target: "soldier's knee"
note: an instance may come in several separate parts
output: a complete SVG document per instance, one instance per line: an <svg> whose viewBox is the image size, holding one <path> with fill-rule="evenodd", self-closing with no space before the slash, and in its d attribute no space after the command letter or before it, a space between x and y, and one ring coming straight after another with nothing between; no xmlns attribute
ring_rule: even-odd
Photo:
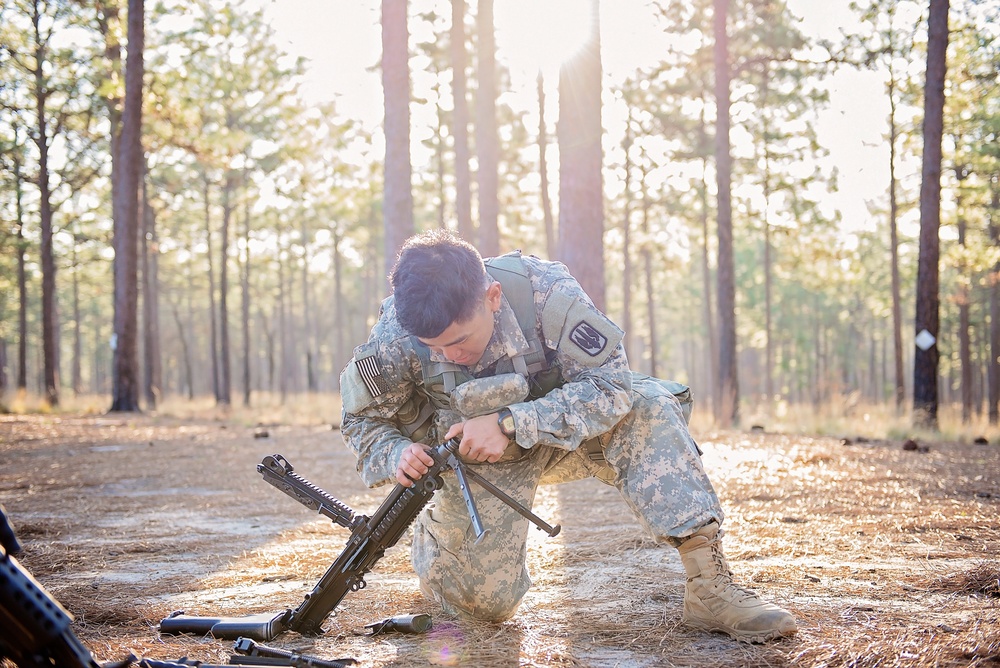
<svg viewBox="0 0 1000 668"><path fill-rule="evenodd" d="M485 598L477 603L473 616L477 619L484 621L498 623L511 618L516 612L520 605L521 600L521 596L514 597L496 592L493 596Z"/></svg>
<svg viewBox="0 0 1000 668"><path fill-rule="evenodd" d="M425 596L441 605L445 612L455 616L496 623L505 621L513 616L519 607L524 592L517 594L513 592L496 590L486 593L480 590L474 590L444 586L438 586L421 579L420 588Z"/></svg>

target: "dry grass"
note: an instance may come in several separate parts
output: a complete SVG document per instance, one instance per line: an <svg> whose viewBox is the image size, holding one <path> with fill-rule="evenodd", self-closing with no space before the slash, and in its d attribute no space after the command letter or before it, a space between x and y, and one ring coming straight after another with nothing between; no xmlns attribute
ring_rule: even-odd
<svg viewBox="0 0 1000 668"><path fill-rule="evenodd" d="M656 546L634 523L614 490L589 481L540 490L535 512L565 528L555 540L532 530L529 563L535 584L515 618L501 625L450 620L420 596L409 563L407 541L388 552L364 590L347 597L316 639L286 633L271 643L329 659L353 656L369 667L440 665L500 667L519 666L994 666L1000 664L1000 448L992 434L988 445L920 437L918 450L904 450L900 440L847 429L827 438L767 432L722 432L695 428L727 513L727 551L737 577L793 611L801 625L797 637L757 647L691 631L681 624L683 576L675 551ZM388 490L366 490L357 479L353 462L322 409L312 418L273 406L257 415L180 406L157 414L126 417L62 413L0 416L0 496L26 546L23 562L77 618L75 629L99 659L110 660L127 654L226 663L231 644L211 639L159 636L156 623L174 609L215 616L275 612L298 605L341 549L348 533L261 483L253 468L264 454L283 453L303 475L361 512L371 512ZM436 622L432 632L422 636L362 636L364 624L405 612L430 612Z"/></svg>

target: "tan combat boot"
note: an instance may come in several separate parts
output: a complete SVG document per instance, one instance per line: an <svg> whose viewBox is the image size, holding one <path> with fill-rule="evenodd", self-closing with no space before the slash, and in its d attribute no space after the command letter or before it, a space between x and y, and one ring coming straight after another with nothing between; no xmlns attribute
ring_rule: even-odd
<svg viewBox="0 0 1000 668"><path fill-rule="evenodd" d="M697 532L680 545L678 549L688 577L685 591L683 620L688 625L705 631L726 633L738 641L761 643L780 636L793 636L797 630L796 622L790 613L775 605L762 601L755 592L734 583L721 546L722 533L717 523L713 522Z"/></svg>

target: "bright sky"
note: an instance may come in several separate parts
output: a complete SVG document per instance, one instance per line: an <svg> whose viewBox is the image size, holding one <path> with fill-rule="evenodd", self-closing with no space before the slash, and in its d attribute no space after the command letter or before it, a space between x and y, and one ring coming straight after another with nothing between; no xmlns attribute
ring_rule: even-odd
<svg viewBox="0 0 1000 668"><path fill-rule="evenodd" d="M378 130L382 119L382 91L378 63L381 49L380 0L270 0L265 7L283 48L310 61L306 95L308 100L336 100L339 114L361 120L368 129ZM843 213L845 231L865 228L871 225L866 202L874 201L883 209L888 178L887 155L884 138L888 108L881 81L873 74L843 70L826 81L832 93L829 109L823 112L818 128L821 143L831 150L830 162L839 167L840 191L830 204ZM559 61L578 43L586 29L589 0L495 0L498 56L510 68L513 88L509 102L533 113L535 102L535 76L540 66L550 82L549 103L556 99L554 87ZM614 83L640 68L655 64L665 41L645 0L603 0L601 20L602 58L606 84ZM807 34L836 38L840 27L852 22L847 0L788 0L793 13L802 18L802 30ZM434 3L430 0L410 0L410 16ZM604 121L610 135L614 133L614 110L606 106ZM450 18L450 2L437 0L437 10ZM555 108L547 112L547 122L554 132ZM413 160L418 162L420 149L415 146ZM410 39L427 39L427 35L415 34ZM418 23L411 19L411 32Z"/></svg>

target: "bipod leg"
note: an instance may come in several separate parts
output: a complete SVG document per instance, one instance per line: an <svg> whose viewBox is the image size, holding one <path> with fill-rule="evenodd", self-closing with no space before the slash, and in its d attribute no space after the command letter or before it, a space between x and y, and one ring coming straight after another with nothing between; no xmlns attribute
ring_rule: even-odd
<svg viewBox="0 0 1000 668"><path fill-rule="evenodd" d="M456 456L453 467L461 483L466 476L472 480L530 521L551 537L555 537L561 530L561 525L552 526L536 515L502 490L467 466L466 467ZM464 495L466 492L466 486L462 485ZM477 521L478 517L474 516L473 523Z"/></svg>

